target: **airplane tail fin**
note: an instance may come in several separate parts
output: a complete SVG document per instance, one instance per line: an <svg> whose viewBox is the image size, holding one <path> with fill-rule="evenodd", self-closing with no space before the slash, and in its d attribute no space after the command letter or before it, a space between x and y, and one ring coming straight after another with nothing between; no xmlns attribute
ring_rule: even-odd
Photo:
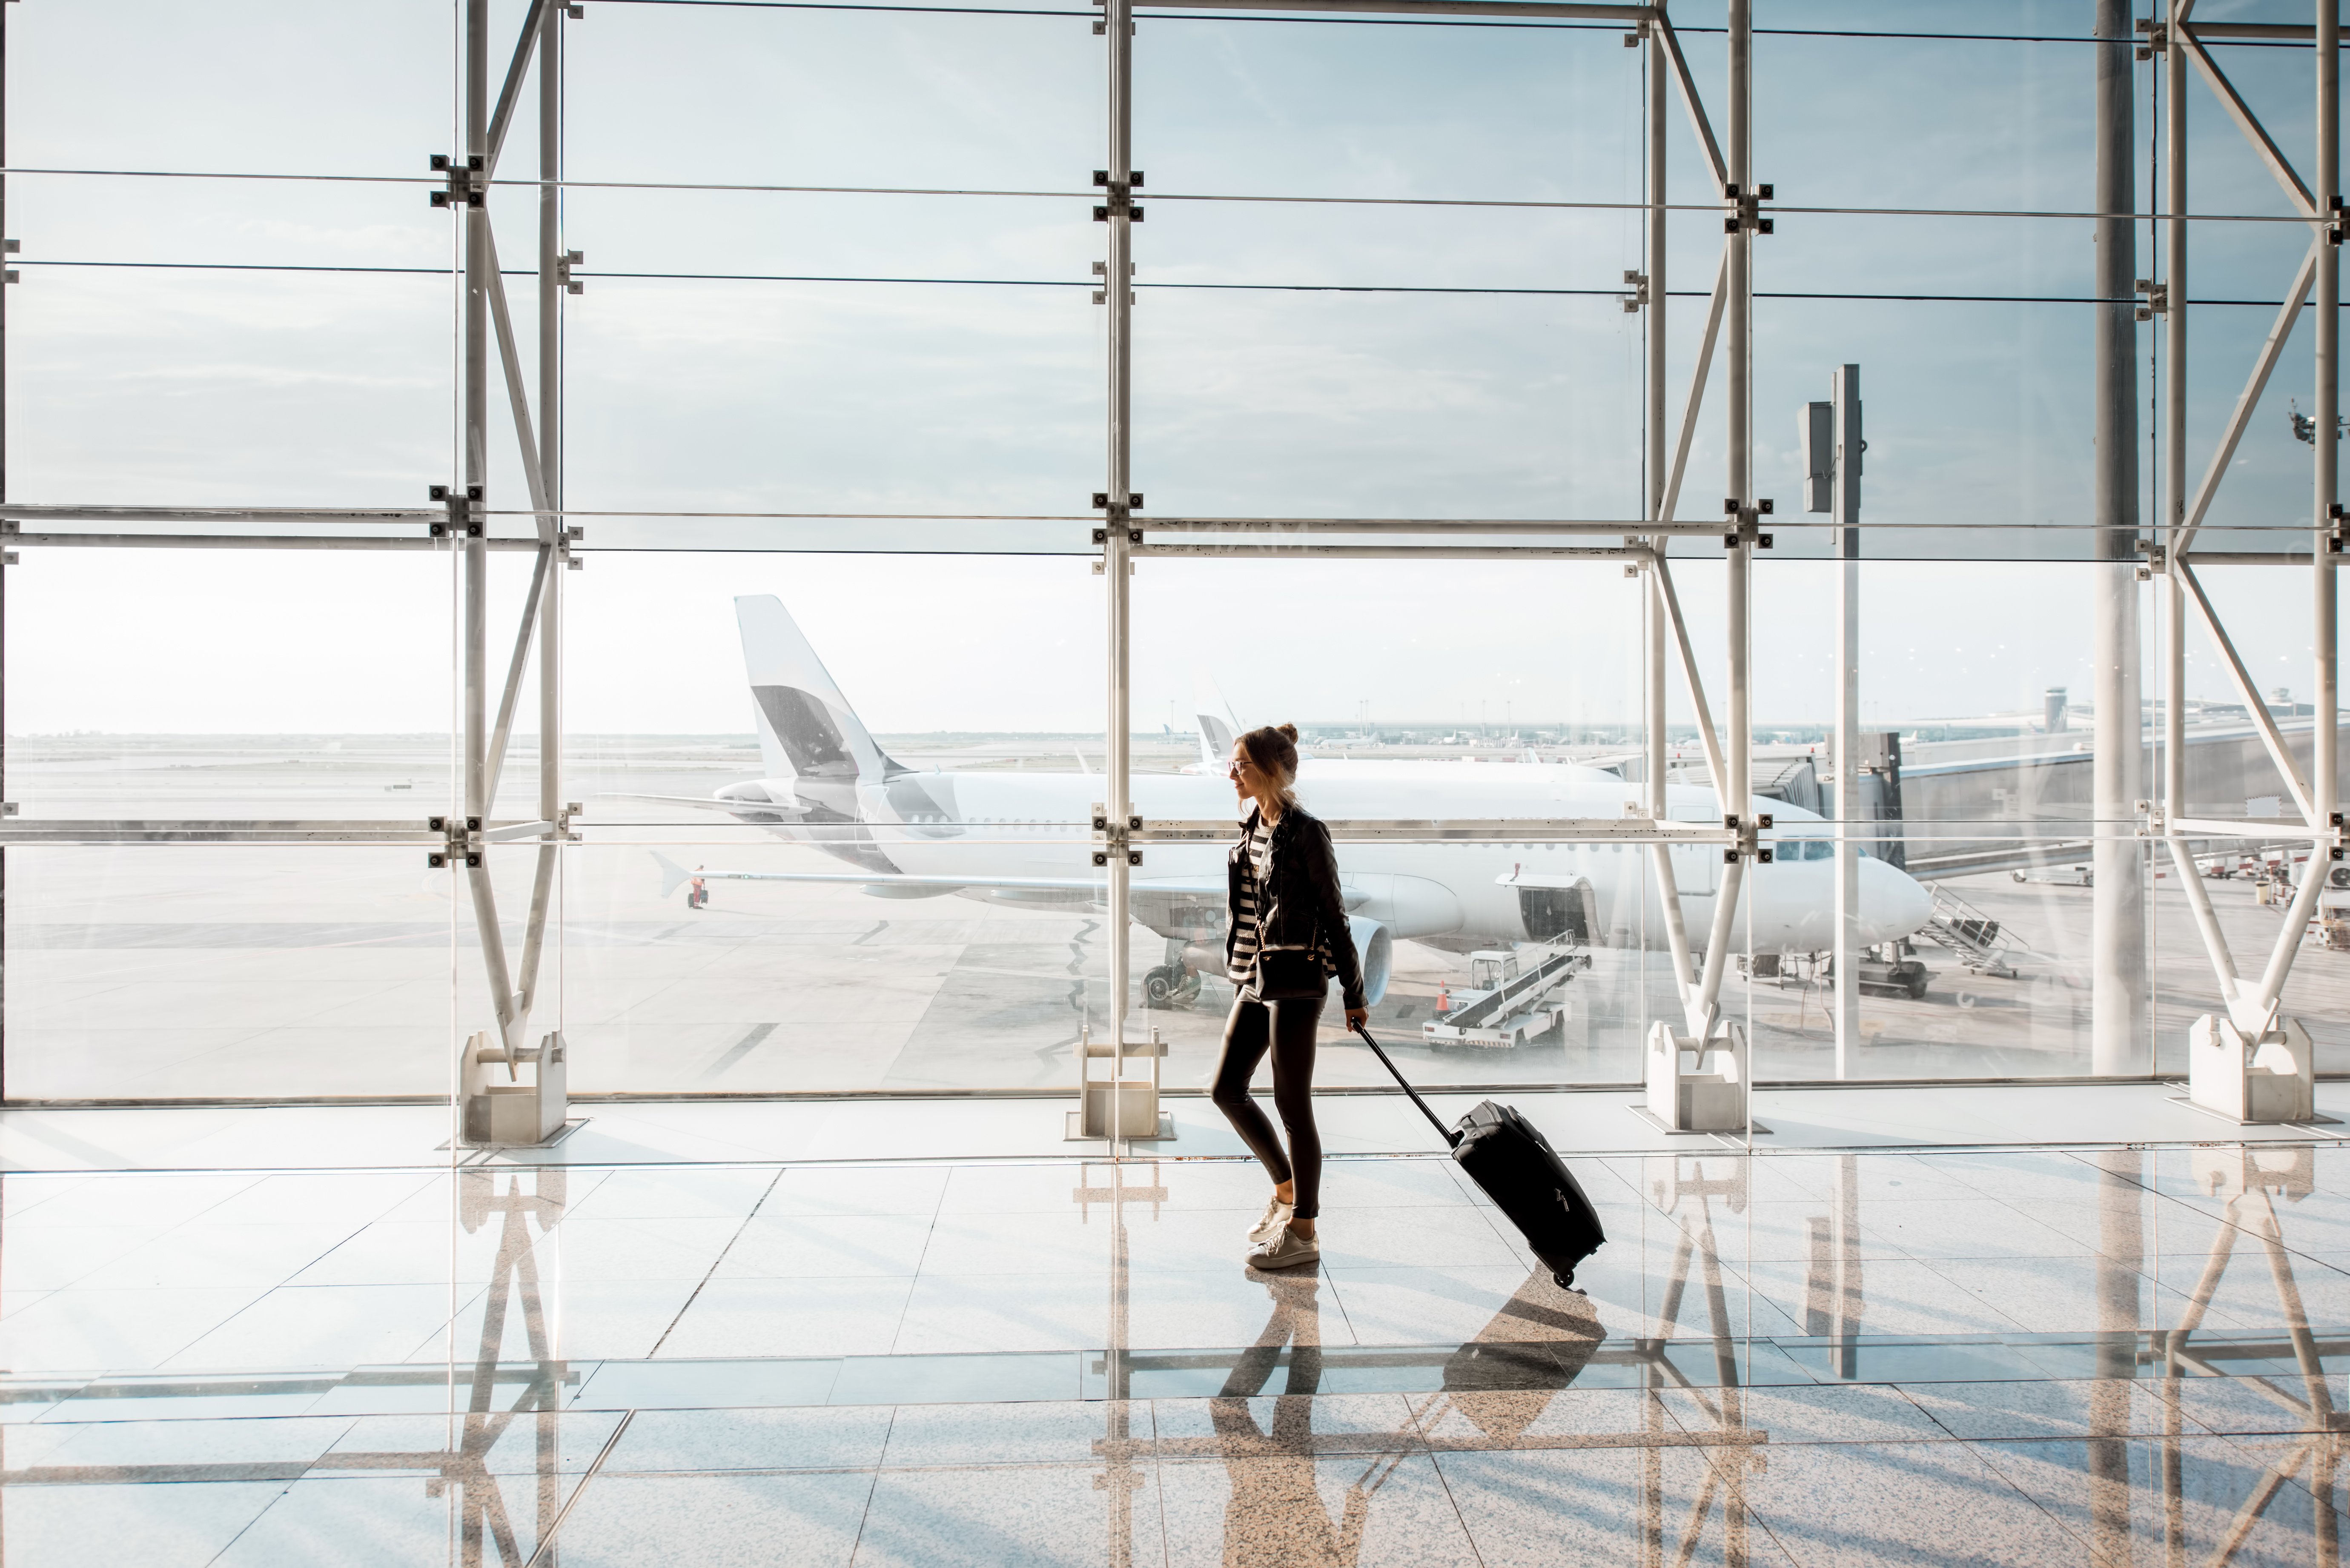
<svg viewBox="0 0 2350 1568"><path fill-rule="evenodd" d="M674 894L678 888L691 877L692 873L657 851L650 851L661 873L663 880L661 896L665 898Z"/></svg>
<svg viewBox="0 0 2350 1568"><path fill-rule="evenodd" d="M883 753L847 702L780 599L771 595L742 596L734 599L763 754L769 777L842 784L878 783L910 771Z"/></svg>
<svg viewBox="0 0 2350 1568"><path fill-rule="evenodd" d="M1202 671L1195 674L1195 707L1202 769L1212 774L1222 774L1230 762L1232 745L1242 731L1213 679Z"/></svg>

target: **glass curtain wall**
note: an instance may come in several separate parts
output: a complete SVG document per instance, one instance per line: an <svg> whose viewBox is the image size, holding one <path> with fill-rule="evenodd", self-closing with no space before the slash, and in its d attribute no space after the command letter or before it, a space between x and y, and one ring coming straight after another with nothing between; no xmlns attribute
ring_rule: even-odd
<svg viewBox="0 0 2350 1568"><path fill-rule="evenodd" d="M5 1095L16 1102L448 1096L452 956L451 881L427 867L427 818L451 809L452 558L415 518L454 466L452 218L426 203L424 159L452 148L453 41L446 7L407 3L339 14L234 1L204 9L110 4L9 15L6 95L5 563Z"/></svg>
<svg viewBox="0 0 2350 1568"><path fill-rule="evenodd" d="M2330 1071L2350 1070L2350 888L2298 897L2329 870L2311 567L2311 227L2285 185L2314 181L2308 42L2213 25L2178 91L2162 33L2100 119L2090 26L2022 5L1773 6L1752 35L1751 151L1727 87L1737 51L1720 9L1599 16L1144 12L1122 77L1103 16L632 3L183 12L122 3L10 16L7 317L5 1096L26 1101L445 1096L466 1040L564 1038L573 1094L1073 1092L1086 1040L1159 1040L1170 1088L1203 1078L1231 1000L1222 930L1235 733L1296 723L1305 802L1332 823L1378 1032L1431 1085L1639 1083L1665 1033L1735 1020L1763 1081L2178 1074L2196 1019L2230 1009L2211 940L2251 979L2291 957L2277 999ZM2124 110L2131 283L2110 296L2095 241L2097 140ZM2172 284L2172 124L2187 154L2191 280ZM2223 77L2284 151L2282 180L2212 96ZM1330 1080L1380 1082L1329 1010ZM186 63L227 53L272 85L237 95ZM1837 377L1847 366L1854 465L1836 492ZM2098 442L2110 428L2134 458L2100 493ZM1859 899L1838 961L1838 888Z"/></svg>

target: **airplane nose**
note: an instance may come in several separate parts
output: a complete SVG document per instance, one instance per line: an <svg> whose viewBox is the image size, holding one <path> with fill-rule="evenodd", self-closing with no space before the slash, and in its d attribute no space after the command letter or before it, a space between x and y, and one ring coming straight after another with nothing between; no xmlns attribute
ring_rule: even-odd
<svg viewBox="0 0 2350 1568"><path fill-rule="evenodd" d="M1860 863L1862 923L1871 933L1867 940L1873 942L1908 936L1924 928L1931 915L1932 897L1929 888L1901 870L1879 859L1866 857Z"/></svg>

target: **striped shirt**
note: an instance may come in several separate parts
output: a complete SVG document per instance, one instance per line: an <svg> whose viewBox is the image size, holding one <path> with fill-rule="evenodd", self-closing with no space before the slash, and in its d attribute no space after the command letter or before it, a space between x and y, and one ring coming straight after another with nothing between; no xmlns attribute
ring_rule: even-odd
<svg viewBox="0 0 2350 1568"><path fill-rule="evenodd" d="M1262 949L1262 918L1266 900L1264 890L1269 867L1271 831L1260 815L1249 836L1243 862L1243 876L1238 909L1234 913L1233 936L1228 978L1245 992L1252 992L1257 980L1257 961ZM1326 940L1317 930L1315 951L1326 976L1336 973L1336 963Z"/></svg>
<svg viewBox="0 0 2350 1568"><path fill-rule="evenodd" d="M1243 864L1243 872L1238 907L1234 916L1234 936L1227 977L1237 985L1252 986L1256 979L1256 961L1261 945L1262 889L1268 866L1271 831L1260 818L1250 836Z"/></svg>

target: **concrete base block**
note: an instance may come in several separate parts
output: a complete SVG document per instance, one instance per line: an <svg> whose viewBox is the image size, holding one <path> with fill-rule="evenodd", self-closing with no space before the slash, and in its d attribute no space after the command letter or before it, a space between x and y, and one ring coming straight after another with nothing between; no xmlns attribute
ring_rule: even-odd
<svg viewBox="0 0 2350 1568"><path fill-rule="evenodd" d="M2305 1123L2314 1116L2314 1047L2305 1031L2295 1019L2282 1020L2279 1026L2255 1037L2240 1030L2230 1019L2206 1013L2190 1025L2189 1046L2189 1100L2198 1107L2246 1124Z"/></svg>
<svg viewBox="0 0 2350 1568"><path fill-rule="evenodd" d="M1662 1126L1677 1132L1740 1132L1746 1128L1750 1082L1747 1042L1742 1026L1733 1021L1724 1023L1722 1033L1701 1042L1675 1033L1669 1022L1660 1020L1651 1026L1645 1054L1646 1111Z"/></svg>

